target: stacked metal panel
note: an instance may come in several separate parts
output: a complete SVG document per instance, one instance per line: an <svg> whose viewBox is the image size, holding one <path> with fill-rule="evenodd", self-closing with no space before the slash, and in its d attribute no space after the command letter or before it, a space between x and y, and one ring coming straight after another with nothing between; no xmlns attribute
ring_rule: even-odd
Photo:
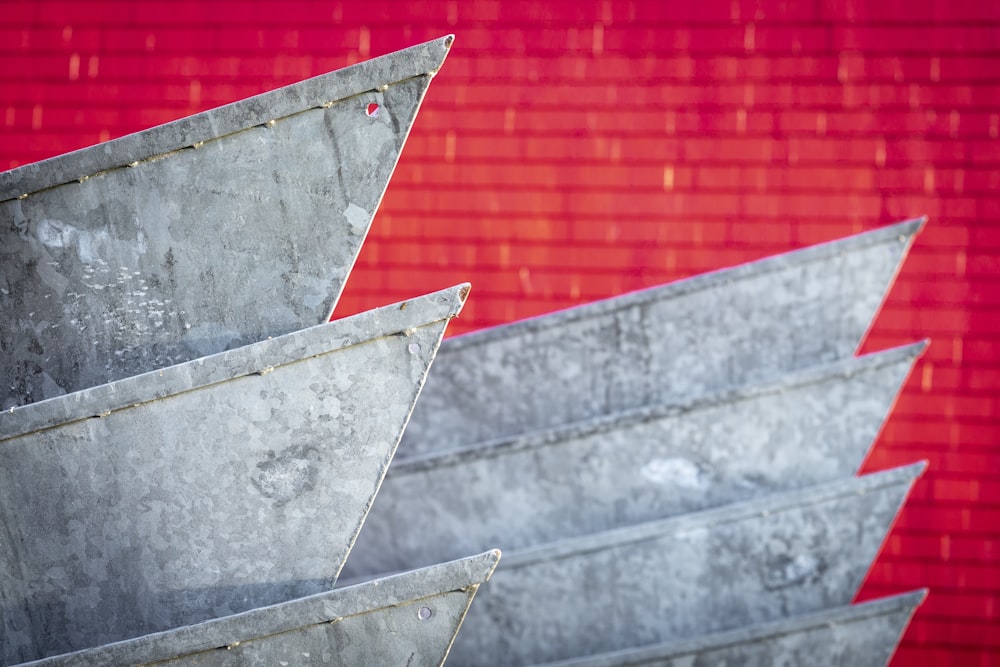
<svg viewBox="0 0 1000 667"><path fill-rule="evenodd" d="M431 78L443 62L452 40L446 37L132 135L0 174L0 306L5 320L0 333L0 405L3 409L107 383L322 323L328 320L362 245Z"/></svg>
<svg viewBox="0 0 1000 667"><path fill-rule="evenodd" d="M693 665L738 665L750 667L771 667L777 664L802 665L810 664L849 665L853 667L879 667L889 662L899 636L925 595L924 590L871 602L832 609L818 613L798 616L791 620L757 625L733 631L704 636L691 640L663 644L547 664L546 667L637 667L641 666L686 667Z"/></svg>
<svg viewBox="0 0 1000 667"><path fill-rule="evenodd" d="M409 424L400 456L408 457L434 450L451 449L648 405L689 399L718 390L741 387L811 365L842 359L854 353L886 294L923 220L913 220L859 235L544 316L465 335L444 344L436 373L431 377Z"/></svg>
<svg viewBox="0 0 1000 667"><path fill-rule="evenodd" d="M459 313L470 289L465 284L326 324L367 232L431 77L441 65L452 40L447 37L173 123L0 175L0 308L0 378L0 526L0 659L3 663L128 664L167 661L189 664L442 664L476 590L491 574L500 553L495 550L346 590L332 590L384 476L450 319Z"/></svg>
<svg viewBox="0 0 1000 667"><path fill-rule="evenodd" d="M853 358L922 221L909 222L662 287L446 341L397 456L344 573L354 578L421 565L488 542L506 550L504 561L469 617L452 653L461 664L514 665L590 659L600 664L666 664L732 659L774 663L801 660L802 656L865 655L870 665L886 661L920 597L909 597L899 613L883 613L861 633L812 630L826 618L855 627L868 612L848 607L923 464L854 478L923 344Z"/></svg>
<svg viewBox="0 0 1000 667"><path fill-rule="evenodd" d="M496 551L291 601L164 632L37 661L34 665L90 666L152 664L228 666L233 665L333 665L349 667L360 665L442 665L478 587L490 576L500 555Z"/></svg>

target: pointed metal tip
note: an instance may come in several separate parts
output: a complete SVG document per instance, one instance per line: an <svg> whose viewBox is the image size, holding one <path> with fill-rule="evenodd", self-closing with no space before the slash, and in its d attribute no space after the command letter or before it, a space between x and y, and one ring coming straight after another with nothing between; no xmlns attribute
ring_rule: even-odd
<svg viewBox="0 0 1000 667"><path fill-rule="evenodd" d="M466 557L470 559L477 559L489 563L495 564L500 560L502 553L499 548L494 548L473 556Z"/></svg>
<svg viewBox="0 0 1000 667"><path fill-rule="evenodd" d="M881 597L868 599L852 603L851 608L866 607L873 610L880 610L901 609L909 611L911 613L925 601L929 591L927 588L923 588L902 593Z"/></svg>
<svg viewBox="0 0 1000 667"><path fill-rule="evenodd" d="M854 358L857 359L881 359L894 361L903 358L917 359L925 352L930 343L930 339L924 339L896 346L889 348L866 353Z"/></svg>
<svg viewBox="0 0 1000 667"><path fill-rule="evenodd" d="M484 582L490 580L498 565L501 559L502 553L499 548L494 548L485 554L487 562L490 566L490 568L484 579Z"/></svg>
<svg viewBox="0 0 1000 667"><path fill-rule="evenodd" d="M471 283L463 283L441 290L440 294L446 295L444 298L450 305L451 310L447 317L450 318L457 317L463 309L471 289Z"/></svg>
<svg viewBox="0 0 1000 667"><path fill-rule="evenodd" d="M915 357L919 357L923 355L923 354L931 344L931 338L925 338L921 340L912 344L912 346L915 350Z"/></svg>
<svg viewBox="0 0 1000 667"><path fill-rule="evenodd" d="M873 355L879 355L883 354L892 355L892 358L899 358L897 355L908 357L915 360L922 356L930 344L930 339L925 338L914 342L893 347L885 350L881 350L864 355L866 358Z"/></svg>
<svg viewBox="0 0 1000 667"><path fill-rule="evenodd" d="M454 34L449 34L426 43L424 46L433 45L433 50L436 54L437 62L435 66L426 73L434 77L443 65L444 61L449 53L455 38Z"/></svg>
<svg viewBox="0 0 1000 667"><path fill-rule="evenodd" d="M913 463L901 465L871 474L883 474L887 477L899 480L906 480L908 484L912 487L921 476L925 473L929 466L929 460L923 459Z"/></svg>
<svg viewBox="0 0 1000 667"><path fill-rule="evenodd" d="M898 230L901 241L914 236L922 230L928 221L928 215L923 215L918 217L907 219L897 223L888 226L888 228L894 228Z"/></svg>
<svg viewBox="0 0 1000 667"><path fill-rule="evenodd" d="M485 570L481 576L481 581L477 583L483 583L490 580L498 565L501 559L502 554L500 548L495 548L477 555Z"/></svg>
<svg viewBox="0 0 1000 667"><path fill-rule="evenodd" d="M927 469L929 464L927 458L919 461L876 470L859 473L859 478L865 481L866 490L876 489L899 484L906 484L911 488Z"/></svg>

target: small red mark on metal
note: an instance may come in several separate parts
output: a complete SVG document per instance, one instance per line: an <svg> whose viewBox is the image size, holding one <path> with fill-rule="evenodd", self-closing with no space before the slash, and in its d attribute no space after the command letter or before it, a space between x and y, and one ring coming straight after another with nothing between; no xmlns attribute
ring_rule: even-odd
<svg viewBox="0 0 1000 667"><path fill-rule="evenodd" d="M380 104L372 102L367 105L366 111L366 115L370 117L374 118L378 116L380 111Z"/></svg>

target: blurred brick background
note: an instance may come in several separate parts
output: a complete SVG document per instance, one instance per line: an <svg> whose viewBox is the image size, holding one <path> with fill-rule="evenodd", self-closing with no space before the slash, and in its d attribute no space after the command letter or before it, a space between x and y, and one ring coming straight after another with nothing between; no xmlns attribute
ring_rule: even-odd
<svg viewBox="0 0 1000 667"><path fill-rule="evenodd" d="M456 33L456 44L430 90L336 317L468 280L474 293L452 334L531 316L835 238L926 213L930 217L861 351L932 339L864 468L873 470L926 458L930 463L868 578L860 599L929 586L930 594L905 636L893 665L1000 665L1000 201L1000 4L994 0L737 0L409 1L0 0L0 171L144 128L448 33Z"/></svg>

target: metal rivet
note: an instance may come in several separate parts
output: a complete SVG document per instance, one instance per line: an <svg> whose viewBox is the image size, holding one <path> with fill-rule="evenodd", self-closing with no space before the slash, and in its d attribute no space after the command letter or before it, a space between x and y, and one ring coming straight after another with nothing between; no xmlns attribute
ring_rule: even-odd
<svg viewBox="0 0 1000 667"><path fill-rule="evenodd" d="M408 349L411 354L416 354L420 352L421 348L420 344L416 342L412 342L408 345Z"/></svg>
<svg viewBox="0 0 1000 667"><path fill-rule="evenodd" d="M374 118L378 117L380 110L380 104L373 102L367 105L366 111L366 115L370 117Z"/></svg>
<svg viewBox="0 0 1000 667"><path fill-rule="evenodd" d="M431 618L433 614L433 610L429 607L424 606L419 608L417 615L420 620L427 620Z"/></svg>

